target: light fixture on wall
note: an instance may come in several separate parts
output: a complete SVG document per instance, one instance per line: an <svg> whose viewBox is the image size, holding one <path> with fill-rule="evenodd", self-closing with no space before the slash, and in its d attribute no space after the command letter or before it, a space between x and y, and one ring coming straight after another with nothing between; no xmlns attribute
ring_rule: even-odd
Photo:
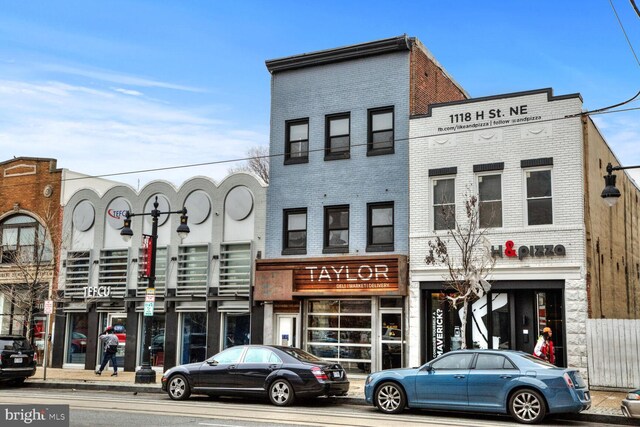
<svg viewBox="0 0 640 427"><path fill-rule="evenodd" d="M611 172L619 170L640 168L640 165L634 166L614 166L610 163L608 163L606 169L607 173L604 177L605 183L605 187L602 191L601 196L609 206L609 207L613 207L617 202L621 195L620 191L616 187L616 176Z"/></svg>
<svg viewBox="0 0 640 427"><path fill-rule="evenodd" d="M158 210L158 198L156 195L151 212L135 214L127 211L125 215L124 224L120 234L126 242L130 241L133 235L131 227L131 218L135 216L151 216L152 220L152 228L151 235L144 235L150 239L150 253L147 261L148 265L147 273L148 279L147 296L153 296L152 302L155 298L155 276L158 230L158 219L161 215L176 214L181 214L180 223L176 231L182 240L189 234L190 230L187 224L188 217L186 208L176 211L162 212ZM148 315L145 309L144 322L144 341L142 355L142 361L140 369L136 372L135 379L135 383L156 383L156 372L151 368L150 358L151 336L153 313L152 309Z"/></svg>

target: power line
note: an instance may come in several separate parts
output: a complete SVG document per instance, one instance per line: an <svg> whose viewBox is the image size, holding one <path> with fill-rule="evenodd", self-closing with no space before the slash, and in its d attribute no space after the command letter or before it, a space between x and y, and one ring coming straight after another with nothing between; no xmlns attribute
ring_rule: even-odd
<svg viewBox="0 0 640 427"><path fill-rule="evenodd" d="M635 59L639 66L640 66L640 61L637 56L630 40L625 29L613 4L613 0L609 0L614 13L617 19L621 29L625 37ZM635 8L635 5L632 1L632 4ZM637 7L636 10L637 12Z"/></svg>
<svg viewBox="0 0 640 427"><path fill-rule="evenodd" d="M267 158L277 158L285 156L285 152L267 155L214 161L145 169L96 175L89 175L78 177L74 177L63 179L63 182L87 179L103 178L144 173L165 171L205 166L209 166L246 161L256 158L266 159ZM640 110L640 107L631 108L609 111L604 111L625 104L629 102L640 94L640 91L635 97L622 103L607 107L595 110L583 112L571 115L567 115L538 120L534 122L513 123L494 126L485 129L501 129L530 124L535 124L570 119L586 115L609 114L636 110ZM394 144L419 139L440 136L444 136L477 132L479 128L470 128L446 132L403 138L394 139ZM7 184L2 188L35 185L38 183L22 183L18 184ZM308 153L322 152L326 151L325 147L324 148L309 149ZM350 147L368 146L368 142L353 144Z"/></svg>

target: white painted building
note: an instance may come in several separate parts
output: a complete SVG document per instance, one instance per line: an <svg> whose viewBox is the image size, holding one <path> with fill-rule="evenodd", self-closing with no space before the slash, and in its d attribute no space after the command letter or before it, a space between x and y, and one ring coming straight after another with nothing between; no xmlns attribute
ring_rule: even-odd
<svg viewBox="0 0 640 427"><path fill-rule="evenodd" d="M429 240L447 236L447 219L441 213L443 208L454 210L456 219L463 222L465 218L465 200L472 195L479 195L480 224L489 230L488 239L497 259L491 278L492 288L490 293L473 304L468 317L467 342L469 347L513 349L532 352L536 339L546 325L553 329L558 365L577 367L586 370L586 323L588 315L586 251L584 216L583 129L580 116L582 100L579 94L553 96L551 88L433 105L426 115L413 117L410 124L410 343L409 365L417 365L442 353L459 347L460 313L446 302L443 285L445 269L425 264Z"/></svg>

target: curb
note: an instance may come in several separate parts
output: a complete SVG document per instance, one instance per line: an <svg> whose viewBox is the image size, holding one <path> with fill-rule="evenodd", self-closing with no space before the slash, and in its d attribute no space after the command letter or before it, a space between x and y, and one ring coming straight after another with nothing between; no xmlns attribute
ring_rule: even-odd
<svg viewBox="0 0 640 427"><path fill-rule="evenodd" d="M164 393L159 384L153 386L149 385L120 384L100 383L70 382L62 382L28 381L24 383L24 387L29 388L59 389L74 390L91 390L121 392L154 393ZM579 414L563 414L550 416L549 419L563 421L579 421L608 424L625 425L637 425L637 419L627 418L622 415L614 415L591 413L581 413ZM370 406L363 397L338 396L330 397L343 404L361 406Z"/></svg>

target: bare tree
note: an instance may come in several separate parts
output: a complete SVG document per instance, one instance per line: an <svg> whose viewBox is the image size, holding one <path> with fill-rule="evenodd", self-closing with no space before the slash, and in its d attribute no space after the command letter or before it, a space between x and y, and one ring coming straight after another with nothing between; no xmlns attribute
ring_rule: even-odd
<svg viewBox="0 0 640 427"><path fill-rule="evenodd" d="M242 164L229 168L227 173L244 172L252 172L262 179L265 183L269 184L269 149L265 146L258 146L250 148L247 152L248 159Z"/></svg>
<svg viewBox="0 0 640 427"><path fill-rule="evenodd" d="M447 221L449 225L446 239L437 236L434 241L428 241L429 251L424 261L429 265L441 265L447 269L444 278L445 290L453 291L445 296L452 306L457 308L462 305L461 347L467 349L466 334L467 317L469 304L482 297L490 290L491 286L486 279L492 271L495 264L495 260L491 253L490 246L486 238L487 230L479 228L479 217L478 200L476 196L469 196L465 200L466 217L462 221L457 221L452 210L444 210L444 215L448 216Z"/></svg>
<svg viewBox="0 0 640 427"><path fill-rule="evenodd" d="M34 317L41 310L40 305L47 299L53 298L52 288L56 272L57 249L59 240L60 220L59 208L53 204L44 209L41 218L41 222L34 218L33 225L29 223L16 227L15 242L7 240L1 249L2 255L2 262L8 266L6 270L13 278L12 283L0 283L0 293L4 294L10 301L17 316L13 317L13 322L26 332L27 339L32 340L34 333Z"/></svg>

